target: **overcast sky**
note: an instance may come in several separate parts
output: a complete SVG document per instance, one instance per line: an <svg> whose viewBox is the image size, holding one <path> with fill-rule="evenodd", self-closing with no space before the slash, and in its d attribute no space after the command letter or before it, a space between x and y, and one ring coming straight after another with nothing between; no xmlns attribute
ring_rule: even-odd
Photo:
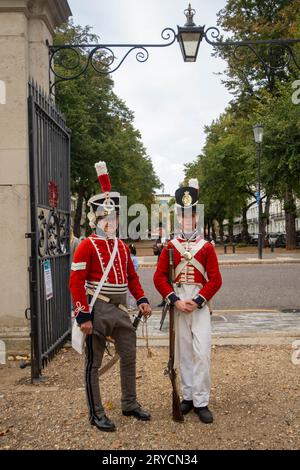
<svg viewBox="0 0 300 470"><path fill-rule="evenodd" d="M150 56L147 62L141 63L136 61L134 54L127 58L119 70L112 75L115 83L115 91L135 114L135 127L140 130L143 142L153 162L155 170L164 186L165 193L173 193L183 179L183 165L194 160L201 150L205 141L204 127L223 112L231 97L221 82L221 77L214 74L225 69L224 61L211 57L212 48L205 42L201 43L197 63L184 63L177 42L171 46L165 48L149 49ZM182 11L189 5L187 0L69 0L75 22L83 26L89 24L100 37L102 42L107 44L118 43L164 43L159 34L166 27L171 27L176 30L176 25L184 25L186 19ZM197 25L216 26L216 13L226 4L226 0L192 0L192 6L197 12L194 19Z"/></svg>

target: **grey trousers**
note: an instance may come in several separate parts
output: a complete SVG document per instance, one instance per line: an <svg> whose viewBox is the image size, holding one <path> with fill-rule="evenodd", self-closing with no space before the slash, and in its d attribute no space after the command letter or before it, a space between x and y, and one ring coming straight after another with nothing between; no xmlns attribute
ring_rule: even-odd
<svg viewBox="0 0 300 470"><path fill-rule="evenodd" d="M90 420L95 415L100 416L104 415L104 409L101 400L99 381L99 371L102 361L106 343L105 336L111 336L115 341L116 350L120 357L120 365L121 387L122 392L121 405L123 411L131 411L137 407L136 388L136 334L128 314L118 308L113 304L107 303L99 299L94 304L93 315L93 325L94 333L86 337L85 385Z"/></svg>

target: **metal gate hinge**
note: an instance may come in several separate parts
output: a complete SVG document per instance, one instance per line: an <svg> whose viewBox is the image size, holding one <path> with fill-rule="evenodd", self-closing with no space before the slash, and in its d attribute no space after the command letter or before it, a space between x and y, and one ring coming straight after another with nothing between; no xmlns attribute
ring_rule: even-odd
<svg viewBox="0 0 300 470"><path fill-rule="evenodd" d="M25 318L28 320L32 319L31 318L31 311L30 307L29 307L25 309ZM30 315L27 313L30 312Z"/></svg>
<svg viewBox="0 0 300 470"><path fill-rule="evenodd" d="M25 237L26 239L31 238L35 235L35 232L27 232L29 233L25 233Z"/></svg>

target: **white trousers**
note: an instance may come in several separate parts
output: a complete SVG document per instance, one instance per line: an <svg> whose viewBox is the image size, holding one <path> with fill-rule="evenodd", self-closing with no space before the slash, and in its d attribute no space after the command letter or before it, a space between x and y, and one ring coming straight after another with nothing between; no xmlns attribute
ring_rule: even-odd
<svg viewBox="0 0 300 470"><path fill-rule="evenodd" d="M195 407L202 407L208 405L211 385L210 374L211 334L211 321L209 309L206 304L203 308L194 310L192 313L186 314L175 309L176 352L175 357L176 366L179 366L181 379L182 392L184 400L192 400ZM201 286L193 284L183 284L181 287L175 286L175 291L181 300L190 300L198 294Z"/></svg>

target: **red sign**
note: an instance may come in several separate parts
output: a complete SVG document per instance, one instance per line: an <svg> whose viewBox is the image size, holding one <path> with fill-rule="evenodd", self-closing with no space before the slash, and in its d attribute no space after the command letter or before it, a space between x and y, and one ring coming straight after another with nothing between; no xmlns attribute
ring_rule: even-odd
<svg viewBox="0 0 300 470"><path fill-rule="evenodd" d="M58 188L57 184L52 181L49 181L48 184L48 202L50 207L53 208L57 208L58 202Z"/></svg>

